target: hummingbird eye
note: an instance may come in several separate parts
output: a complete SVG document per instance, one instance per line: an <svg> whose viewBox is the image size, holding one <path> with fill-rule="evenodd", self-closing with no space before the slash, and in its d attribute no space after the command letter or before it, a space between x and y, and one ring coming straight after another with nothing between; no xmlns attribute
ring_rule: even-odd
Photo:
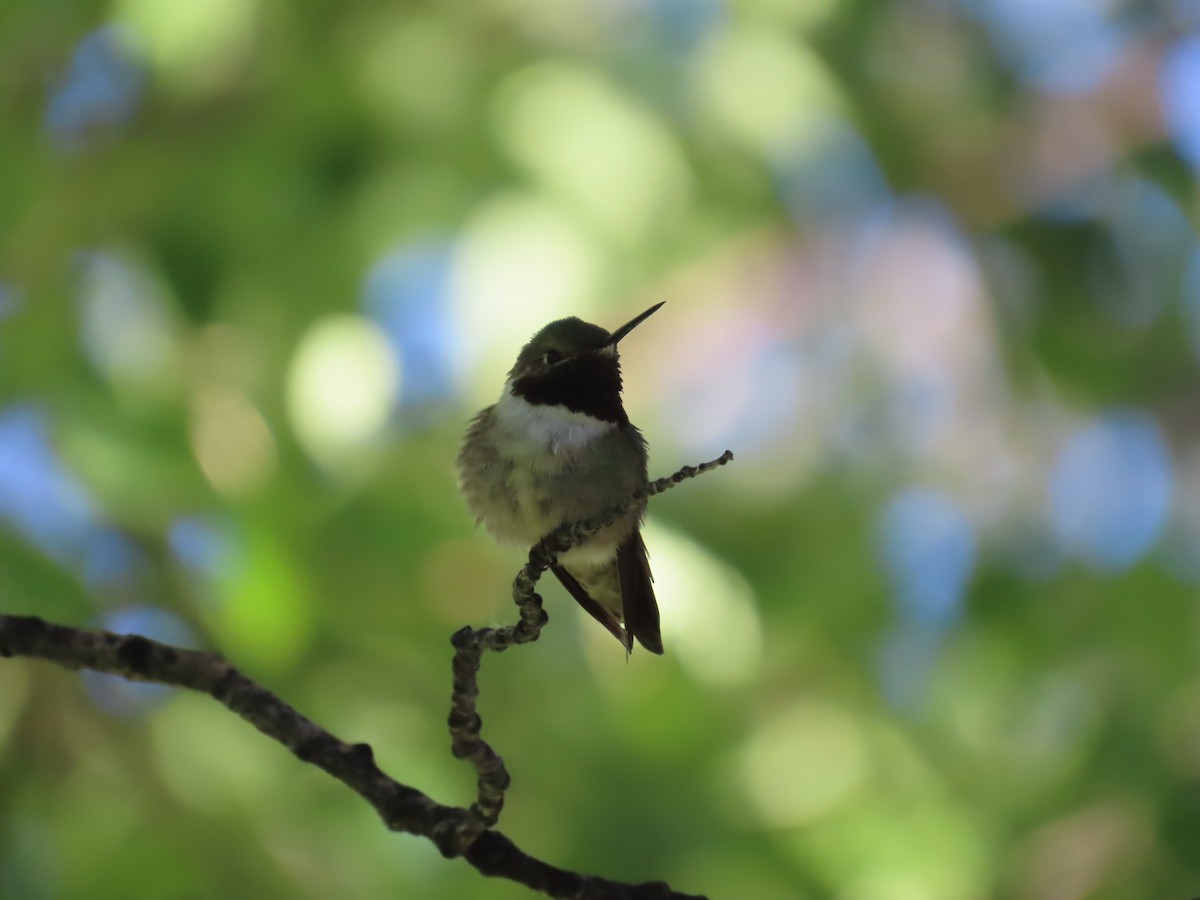
<svg viewBox="0 0 1200 900"><path fill-rule="evenodd" d="M547 350L542 358L542 362L546 365L550 366L559 363L565 358L562 353L554 349Z"/></svg>

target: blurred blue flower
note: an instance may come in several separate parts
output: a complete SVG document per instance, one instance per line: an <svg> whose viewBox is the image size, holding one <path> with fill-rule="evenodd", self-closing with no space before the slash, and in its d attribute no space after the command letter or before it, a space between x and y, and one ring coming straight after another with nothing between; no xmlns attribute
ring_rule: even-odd
<svg viewBox="0 0 1200 900"><path fill-rule="evenodd" d="M452 271L452 247L443 243L426 242L409 245L388 253L370 268L363 289L362 304L367 315L372 318L384 333L400 363L401 377L400 407L419 406L440 402L453 396L456 385L457 364L461 349L448 304Z"/></svg>
<svg viewBox="0 0 1200 900"><path fill-rule="evenodd" d="M96 130L127 124L133 117L141 101L145 80L144 72L132 49L132 44L127 32L118 26L105 25L87 34L78 43L65 74L49 98L44 119L46 127L59 149L76 149Z"/></svg>
<svg viewBox="0 0 1200 900"><path fill-rule="evenodd" d="M1171 0L1169 4L1171 12L1180 30L1187 29L1200 29L1200 0Z"/></svg>
<svg viewBox="0 0 1200 900"><path fill-rule="evenodd" d="M688 54L707 37L710 32L724 21L726 12L723 0L636 0L641 12L641 27L631 31L645 34L648 29L660 51L682 56Z"/></svg>
<svg viewBox="0 0 1200 900"><path fill-rule="evenodd" d="M882 510L879 526L879 552L902 620L910 626L938 633L954 624L960 614L966 588L974 568L977 546L974 526L956 502L943 492L922 488L907 488L895 495Z"/></svg>
<svg viewBox="0 0 1200 900"><path fill-rule="evenodd" d="M228 533L214 520L198 517L183 517L172 522L168 532L168 544L177 561L193 573L211 578L226 569L233 558L234 549Z"/></svg>
<svg viewBox="0 0 1200 900"><path fill-rule="evenodd" d="M1104 571L1120 571L1136 563L1156 543L1170 510L1173 487L1173 470L1169 450L1158 426L1150 416L1137 412L1118 412L1079 427L1062 449L1050 475L1051 522L1056 537L1067 554Z"/></svg>
<svg viewBox="0 0 1200 900"><path fill-rule="evenodd" d="M222 606L226 597L223 589L230 579L238 577L245 563L243 545L244 536L235 522L215 515L179 517L172 521L167 531L167 543L172 556L182 568L187 578L192 599L205 605Z"/></svg>
<svg viewBox="0 0 1200 900"><path fill-rule="evenodd" d="M1066 93L1087 91L1096 87L1114 68L1129 39L1128 27L1117 21L1105 5L1089 0L961 0L964 10L986 24L1000 55L1020 78L1045 90Z"/></svg>
<svg viewBox="0 0 1200 900"><path fill-rule="evenodd" d="M146 713L161 704L170 696L172 689L167 685L132 682L120 677L86 670L82 676L87 693L98 708L111 715L123 718ZM190 626L176 614L161 608L145 606L123 608L107 614L100 623L100 627L118 634L137 634L155 640L191 649L197 647L197 638Z"/></svg>
<svg viewBox="0 0 1200 900"><path fill-rule="evenodd" d="M43 413L29 406L12 406L0 411L0 519L7 520L15 529L49 556L60 562L76 561L82 557L97 520L93 502L83 486L63 467L50 443Z"/></svg>
<svg viewBox="0 0 1200 900"><path fill-rule="evenodd" d="M829 121L817 139L780 148L770 161L777 189L792 218L799 224L822 223L860 217L889 196L889 189L883 173L869 147L858 132L845 122Z"/></svg>
<svg viewBox="0 0 1200 900"><path fill-rule="evenodd" d="M863 257L869 258L886 240L904 231L926 233L930 235L969 265L974 266L974 248L963 232L958 220L942 199L929 195L915 195L895 196L885 194L880 201L872 205L856 222L850 245L852 267L862 266Z"/></svg>
<svg viewBox="0 0 1200 900"><path fill-rule="evenodd" d="M800 392L804 371L804 360L795 343L779 341L768 344L755 355L745 376L747 380L741 385L743 405L732 419L724 440L737 443L749 454L770 449L790 432L800 400ZM736 378L732 373L723 373Z"/></svg>
<svg viewBox="0 0 1200 900"><path fill-rule="evenodd" d="M1200 35L1191 35L1172 44L1164 54L1159 80L1163 112L1170 135L1180 154L1194 167L1200 168Z"/></svg>
<svg viewBox="0 0 1200 900"><path fill-rule="evenodd" d="M145 556L141 549L125 534L111 527L99 526L92 529L84 549L83 573L85 582L92 587L111 587L125 583L145 565Z"/></svg>
<svg viewBox="0 0 1200 900"><path fill-rule="evenodd" d="M740 345L729 358L703 372L697 371L689 382L661 397L660 412L667 426L685 446L701 452L713 445L735 440L742 452L749 456L774 449L791 435L800 403L806 363L802 351L794 341L771 340Z"/></svg>

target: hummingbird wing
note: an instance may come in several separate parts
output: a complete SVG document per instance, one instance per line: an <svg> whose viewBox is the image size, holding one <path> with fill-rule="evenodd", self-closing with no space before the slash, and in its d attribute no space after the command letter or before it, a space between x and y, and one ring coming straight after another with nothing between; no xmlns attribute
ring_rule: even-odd
<svg viewBox="0 0 1200 900"><path fill-rule="evenodd" d="M594 599L589 594L576 578L560 565L555 565L550 568L560 582L582 608L590 614L616 637L625 646L628 654L632 647L632 634L622 627L617 616Z"/></svg>
<svg viewBox="0 0 1200 900"><path fill-rule="evenodd" d="M639 530L635 529L618 548L617 565L623 604L623 615L625 627L647 651L662 655L663 649L660 628L660 618L652 583L652 578L645 546Z"/></svg>

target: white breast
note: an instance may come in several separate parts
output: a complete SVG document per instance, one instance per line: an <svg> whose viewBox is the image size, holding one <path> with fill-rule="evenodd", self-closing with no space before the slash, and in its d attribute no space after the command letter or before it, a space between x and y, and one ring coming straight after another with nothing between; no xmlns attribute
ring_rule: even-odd
<svg viewBox="0 0 1200 900"><path fill-rule="evenodd" d="M548 451L555 455L568 454L581 448L616 427L614 423L603 421L582 413L575 412L560 406L531 404L512 393L511 383L507 383L495 408L499 424L511 437L528 443L530 451Z"/></svg>

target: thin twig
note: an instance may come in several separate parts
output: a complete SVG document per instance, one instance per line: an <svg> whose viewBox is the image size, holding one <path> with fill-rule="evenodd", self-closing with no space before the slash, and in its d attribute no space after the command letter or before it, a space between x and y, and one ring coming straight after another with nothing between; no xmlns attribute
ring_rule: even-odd
<svg viewBox="0 0 1200 900"><path fill-rule="evenodd" d="M470 762L477 773L477 799L462 822L457 837L463 848L469 847L476 838L498 822L510 778L502 759L481 736L482 724L476 705L478 694L477 676L484 651L502 652L513 645L536 641L549 618L535 589L539 579L557 561L557 557L618 520L636 503L667 490L690 478L724 465L734 458L728 450L717 459L695 466L685 466L674 474L649 483L622 501L585 520L563 524L545 536L530 550L527 562L513 582L513 598L519 609L519 622L502 628L462 629L451 638L454 648L451 708L449 723L453 755Z"/></svg>

